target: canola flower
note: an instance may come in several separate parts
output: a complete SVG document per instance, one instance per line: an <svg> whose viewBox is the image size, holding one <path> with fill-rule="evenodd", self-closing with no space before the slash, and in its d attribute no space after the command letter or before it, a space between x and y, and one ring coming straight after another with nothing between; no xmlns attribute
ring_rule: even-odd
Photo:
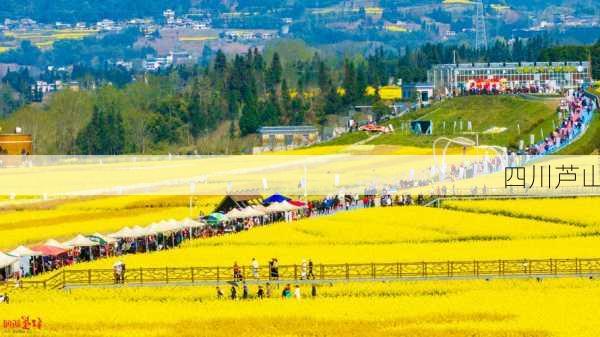
<svg viewBox="0 0 600 337"><path fill-rule="evenodd" d="M576 225L591 227L596 227L600 226L600 220L597 216L597 210L600 206L600 198L587 197L571 198L537 199L536 198L524 199L519 199L517 203L513 200L453 200L445 202L444 206L449 208L466 211L491 213L517 217L532 218L548 221L570 223Z"/></svg>
<svg viewBox="0 0 600 337"><path fill-rule="evenodd" d="M503 216L419 207L393 207L355 210L288 223L278 223L231 235L189 241L175 249L148 254L126 255L119 258L132 268L149 267L231 266L234 261L247 266L253 256L264 266L273 257L278 257L280 264L300 264L303 259L312 258L315 263L351 263L396 262L540 258L598 257L597 249L600 239L596 234L583 227ZM70 267L76 269L110 268L114 262L114 258L78 264Z"/></svg>
<svg viewBox="0 0 600 337"><path fill-rule="evenodd" d="M51 201L47 203L42 203L38 206L19 206L15 209L0 210L0 249L11 249L21 244L29 244L44 241L51 238L67 240L78 234L90 234L95 232L108 233L118 230L126 226L147 225L153 222L174 218L179 219L211 211L220 198L211 196L197 197L190 214L189 203L189 197L185 196L120 196L116 197L102 197L84 200Z"/></svg>
<svg viewBox="0 0 600 337"><path fill-rule="evenodd" d="M311 299L309 286L303 286L301 300L280 298L281 288L273 288L273 297L261 300L255 298L256 287L250 286L251 299L245 300L217 299L214 287L89 289L79 289L68 291L52 291L30 290L11 293L11 305L0 305L0 317L18 318L24 315L43 320L43 328L30 331L35 336L185 336L229 336L233 335L254 336L304 336L309 335L334 336L529 336L598 336L600 330L596 313L600 308L600 284L597 280L579 279L547 279L540 282L534 280L452 281L373 283L338 283L331 285L318 285L317 298ZM20 336L24 331L3 329L3 336ZM228 293L228 285L222 285L223 292Z"/></svg>

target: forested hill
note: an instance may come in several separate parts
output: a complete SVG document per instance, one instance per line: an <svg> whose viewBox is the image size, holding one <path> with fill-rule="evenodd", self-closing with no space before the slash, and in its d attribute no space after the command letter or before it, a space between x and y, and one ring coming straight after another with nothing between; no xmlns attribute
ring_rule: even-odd
<svg viewBox="0 0 600 337"><path fill-rule="evenodd" d="M191 7L191 0L54 0L50 1L46 0L0 0L0 22L6 18L22 18L27 17L40 22L58 22L72 23L80 21L91 22L95 22L107 18L115 20L121 20L139 17L160 17L165 9L170 8L175 10L180 13L185 12Z"/></svg>

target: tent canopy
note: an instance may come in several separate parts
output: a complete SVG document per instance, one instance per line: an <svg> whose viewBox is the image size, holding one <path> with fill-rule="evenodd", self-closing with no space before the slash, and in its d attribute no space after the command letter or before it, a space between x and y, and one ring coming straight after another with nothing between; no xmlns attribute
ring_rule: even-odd
<svg viewBox="0 0 600 337"><path fill-rule="evenodd" d="M49 246L51 246L66 250L68 250L72 248L68 246L67 246L62 243L61 243L54 239L48 239L44 244L44 245Z"/></svg>
<svg viewBox="0 0 600 337"><path fill-rule="evenodd" d="M94 234L87 236L90 240L95 241L96 241L101 244L111 244L117 242L117 240L113 238L106 236L96 232Z"/></svg>
<svg viewBox="0 0 600 337"><path fill-rule="evenodd" d="M41 253L32 250L24 246L19 246L9 253L10 255L18 257L37 256L41 256Z"/></svg>
<svg viewBox="0 0 600 337"><path fill-rule="evenodd" d="M223 199L215 209L214 212L220 212L224 214L235 208L241 209L247 206L261 204L262 202L262 196L257 194L255 195L226 195Z"/></svg>
<svg viewBox="0 0 600 337"><path fill-rule="evenodd" d="M276 193L272 195L265 199L264 198L263 204L268 205L275 202L280 203L284 201L286 201L291 200L291 199L282 195L278 193Z"/></svg>
<svg viewBox="0 0 600 337"><path fill-rule="evenodd" d="M289 200L291 201L287 201L291 204L298 207L305 207L306 205L306 203L298 200Z"/></svg>
<svg viewBox="0 0 600 337"><path fill-rule="evenodd" d="M128 238L133 238L137 237L134 235L136 235L130 227L124 227L123 229L119 230L120 231L108 235L109 237L117 239Z"/></svg>
<svg viewBox="0 0 600 337"><path fill-rule="evenodd" d="M244 218L248 216L248 215L236 208L234 208L231 210L226 214L227 218L231 219Z"/></svg>
<svg viewBox="0 0 600 337"><path fill-rule="evenodd" d="M4 268L9 266L13 264L19 260L19 258L14 256L13 256L0 252L0 268Z"/></svg>
<svg viewBox="0 0 600 337"><path fill-rule="evenodd" d="M265 215L265 211L257 209L256 207L249 206L242 210L242 212L248 216L253 217L261 216ZM264 210L264 207L263 208Z"/></svg>
<svg viewBox="0 0 600 337"><path fill-rule="evenodd" d="M213 213L206 217L206 219L207 223L213 225L223 222L228 220L228 217L221 213Z"/></svg>
<svg viewBox="0 0 600 337"><path fill-rule="evenodd" d="M90 247L99 245L99 243L88 238L80 234L71 240L64 242L64 245L70 247Z"/></svg>
<svg viewBox="0 0 600 337"><path fill-rule="evenodd" d="M151 230L150 230L147 228L143 228L140 226L134 226L132 229L132 231L134 235L134 237L138 238L147 236L151 235L155 235L156 233Z"/></svg>
<svg viewBox="0 0 600 337"><path fill-rule="evenodd" d="M199 221L194 220L189 218L187 218L182 221L182 222L186 228L194 228L203 227L205 224Z"/></svg>
<svg viewBox="0 0 600 337"><path fill-rule="evenodd" d="M41 255L46 256L57 256L65 253L69 250L54 246L44 245L39 245L37 246L31 247L32 250L41 253Z"/></svg>

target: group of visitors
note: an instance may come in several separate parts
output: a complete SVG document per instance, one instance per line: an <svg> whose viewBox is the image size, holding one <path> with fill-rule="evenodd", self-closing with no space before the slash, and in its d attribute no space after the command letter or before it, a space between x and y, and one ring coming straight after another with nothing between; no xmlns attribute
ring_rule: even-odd
<svg viewBox="0 0 600 337"><path fill-rule="evenodd" d="M249 267L252 279L258 280L267 275L269 280L278 280L280 277L280 265L277 258L273 258L269 260L266 274L261 272L261 268L258 260L254 257L251 261ZM293 267L294 278L298 278L301 280L315 279L314 264L312 259L302 259L301 264L293 266L284 266L288 272L293 272L288 268ZM240 266L237 261L233 264L232 269L233 281L243 281L249 277L246 274L246 266Z"/></svg>
<svg viewBox="0 0 600 337"><path fill-rule="evenodd" d="M251 296L248 285L244 281L242 284L241 295L238 284L234 283L231 285L228 298L232 300L239 300L237 299L247 300L252 298L260 300L273 297L273 288L271 283L267 282L264 287L262 285L258 285L254 296ZM292 288L291 284L287 283L283 288L281 292L281 299L289 299L294 298L300 300L302 296L300 285L297 284ZM218 299L224 299L225 295L220 286L216 286L216 295ZM311 287L311 297L314 298L317 296L317 287L314 283Z"/></svg>
<svg viewBox="0 0 600 337"><path fill-rule="evenodd" d="M535 85L516 87L515 88L492 85L478 86L474 85L469 88L462 93L465 95L489 95L512 94L534 94L542 92L551 92L550 88L541 88Z"/></svg>
<svg viewBox="0 0 600 337"><path fill-rule="evenodd" d="M533 155L549 154L555 152L580 134L586 124L591 118L591 114L595 108L594 103L590 98L586 97L584 91L580 89L575 91L566 97L566 102L559 108L558 112L562 119L559 126L554 129L548 136L540 141L525 148L524 154Z"/></svg>

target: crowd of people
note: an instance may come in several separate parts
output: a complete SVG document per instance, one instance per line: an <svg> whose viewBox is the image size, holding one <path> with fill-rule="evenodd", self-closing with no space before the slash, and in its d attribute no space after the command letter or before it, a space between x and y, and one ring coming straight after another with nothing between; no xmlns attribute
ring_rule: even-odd
<svg viewBox="0 0 600 337"><path fill-rule="evenodd" d="M241 292L238 284L232 282L229 292L229 299L234 300L241 300L256 299L261 300L265 298L271 298L275 297L273 286L270 282L266 282L265 286L257 285L256 291L252 297L247 283L242 281ZM282 289L280 297L283 299L289 299L294 298L298 300L302 298L302 293L300 285L296 284L292 289L292 285L288 282ZM217 299L225 299L225 294L219 285L216 288L216 295ZM312 298L317 297L317 285L312 284L310 293Z"/></svg>
<svg viewBox="0 0 600 337"><path fill-rule="evenodd" d="M592 112L596 109L593 100L586 96L584 91L580 89L575 91L568 95L559 108L558 112L562 119L559 125L546 137L540 141L525 148L523 154L532 155L537 155L550 154L555 152L570 142L580 134L586 124L590 121Z"/></svg>

